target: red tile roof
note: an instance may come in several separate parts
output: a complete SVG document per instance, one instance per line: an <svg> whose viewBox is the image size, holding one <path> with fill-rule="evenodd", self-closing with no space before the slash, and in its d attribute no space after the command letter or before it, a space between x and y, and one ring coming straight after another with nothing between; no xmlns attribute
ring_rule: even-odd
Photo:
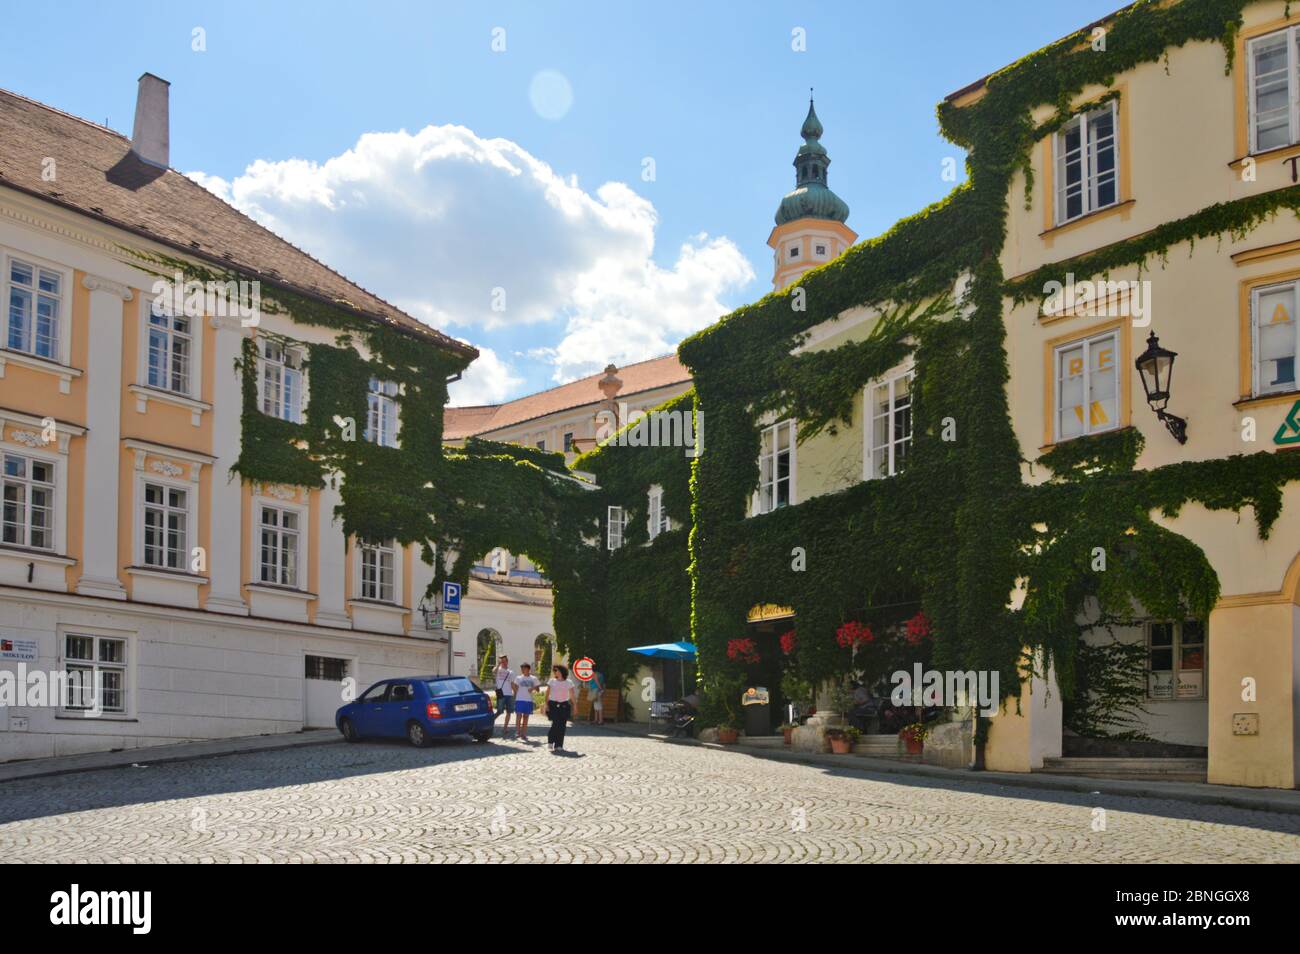
<svg viewBox="0 0 1300 954"><path fill-rule="evenodd" d="M421 322L359 286L260 225L184 175L147 165L131 152L129 139L117 132L5 90L0 90L0 186L15 189L174 248L188 257L242 272L271 286L279 286L319 300L341 304L360 316L422 336L470 358L477 356L477 350ZM56 180L49 183L41 178L45 156L56 159Z"/></svg>
<svg viewBox="0 0 1300 954"><path fill-rule="evenodd" d="M552 389L523 397L503 404L446 408L444 420L444 438L450 440L486 433L561 411L595 404L605 399L596 382L605 376L602 371ZM690 373L678 360L675 354L665 356L618 368L616 374L623 384L615 400L625 400L632 395L690 381Z"/></svg>

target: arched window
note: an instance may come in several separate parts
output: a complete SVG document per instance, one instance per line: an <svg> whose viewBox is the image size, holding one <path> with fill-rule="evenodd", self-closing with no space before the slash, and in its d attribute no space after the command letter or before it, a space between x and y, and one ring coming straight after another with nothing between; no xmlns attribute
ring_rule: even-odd
<svg viewBox="0 0 1300 954"><path fill-rule="evenodd" d="M550 671L553 663L555 642L554 637L550 634L543 633L538 635L534 642L535 657L534 662L534 674L544 680L549 677Z"/></svg>
<svg viewBox="0 0 1300 954"><path fill-rule="evenodd" d="M495 666L501 639L500 634L493 628L484 628L477 634L476 655L478 662L478 675L480 683L487 684L491 678L492 671Z"/></svg>

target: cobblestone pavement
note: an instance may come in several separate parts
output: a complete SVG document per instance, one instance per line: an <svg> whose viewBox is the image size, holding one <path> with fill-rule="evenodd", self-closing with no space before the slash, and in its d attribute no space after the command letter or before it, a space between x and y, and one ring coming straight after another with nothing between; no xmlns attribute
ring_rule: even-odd
<svg viewBox="0 0 1300 954"><path fill-rule="evenodd" d="M485 745L450 741L421 751L397 742L328 745L9 782L0 786L0 860L33 862L336 861L807 861L1300 862L1300 817L1170 801L1047 792L790 764L729 752L580 729L570 731L572 754L554 756L545 749L543 724L532 746L498 740ZM1094 831L1098 808L1104 808L1105 831Z"/></svg>

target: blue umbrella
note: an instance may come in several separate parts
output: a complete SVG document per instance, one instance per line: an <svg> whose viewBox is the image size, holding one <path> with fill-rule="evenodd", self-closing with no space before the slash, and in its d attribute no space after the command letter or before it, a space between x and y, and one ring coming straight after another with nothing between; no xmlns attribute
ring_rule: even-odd
<svg viewBox="0 0 1300 954"><path fill-rule="evenodd" d="M677 642L651 645L636 647L630 647L627 651L654 658L678 659L681 664L681 670L682 692L685 693L684 664L685 660L696 660L696 647L692 642Z"/></svg>

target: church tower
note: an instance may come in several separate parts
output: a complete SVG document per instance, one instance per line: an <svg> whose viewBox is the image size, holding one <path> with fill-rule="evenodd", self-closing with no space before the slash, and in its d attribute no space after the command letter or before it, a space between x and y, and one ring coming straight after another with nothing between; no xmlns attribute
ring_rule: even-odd
<svg viewBox="0 0 1300 954"><path fill-rule="evenodd" d="M809 110L800 132L805 141L793 161L796 171L796 188L782 199L775 216L775 224L767 243L774 251L773 289L780 290L795 281L803 272L836 258L856 240L857 234L844 224L849 214L848 205L827 187L827 170L831 160L819 140L824 131L810 98Z"/></svg>

